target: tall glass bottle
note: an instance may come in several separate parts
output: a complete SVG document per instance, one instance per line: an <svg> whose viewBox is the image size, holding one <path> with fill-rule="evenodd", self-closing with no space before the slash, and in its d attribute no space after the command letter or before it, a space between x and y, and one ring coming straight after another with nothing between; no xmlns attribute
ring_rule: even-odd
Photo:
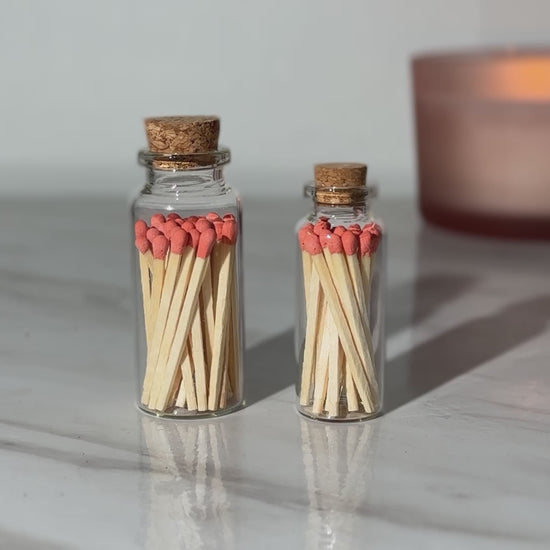
<svg viewBox="0 0 550 550"><path fill-rule="evenodd" d="M297 383L298 409L302 414L316 419L340 421L364 420L379 415L382 409L384 356L384 334L383 297L385 270L384 252L385 240L380 222L373 218L370 211L366 181L367 165L352 163L316 164L314 185L309 188L313 201L313 210L297 224L297 238L299 247L298 306L296 329L297 355L299 374Z"/></svg>
<svg viewBox="0 0 550 550"><path fill-rule="evenodd" d="M219 121L217 117L152 117L145 122L149 149L139 152L139 161L146 169L148 179L132 207L135 238L134 254L138 297L138 403L141 409L154 415L178 417L217 416L239 408L243 403L242 368L243 332L242 309L241 209L238 197L223 179L223 166L231 160L229 150L218 147Z"/></svg>

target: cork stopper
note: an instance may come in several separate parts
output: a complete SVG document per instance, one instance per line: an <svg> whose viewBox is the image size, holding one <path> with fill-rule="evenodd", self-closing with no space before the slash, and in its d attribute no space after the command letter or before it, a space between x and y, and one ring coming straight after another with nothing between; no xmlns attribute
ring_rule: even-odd
<svg viewBox="0 0 550 550"><path fill-rule="evenodd" d="M145 122L145 126L149 150L154 153L178 155L188 155L217 151L220 126L219 118L215 116L166 116L147 118ZM211 163L211 158L207 155L202 159L191 162L173 162L161 160L154 160L154 167L163 169L186 168Z"/></svg>
<svg viewBox="0 0 550 550"><path fill-rule="evenodd" d="M315 196L318 203L328 204L345 205L355 204L364 200L365 194L367 169L367 165L360 163L324 163L315 165L314 169L315 183Z"/></svg>

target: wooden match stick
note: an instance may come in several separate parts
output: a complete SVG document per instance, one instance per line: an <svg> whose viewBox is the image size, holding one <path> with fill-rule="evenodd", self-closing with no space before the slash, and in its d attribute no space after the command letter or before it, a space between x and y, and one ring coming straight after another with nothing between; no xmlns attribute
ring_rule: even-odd
<svg viewBox="0 0 550 550"><path fill-rule="evenodd" d="M170 252L166 269L164 276L164 281L155 325L152 338L147 357L147 363L148 369L154 369L156 365L160 348L165 330L174 292L176 285L184 250L189 240L189 234L174 223L177 228L170 232Z"/></svg>
<svg viewBox="0 0 550 550"><path fill-rule="evenodd" d="M365 370L373 395L377 396L378 390L378 386L374 368L374 357L371 338L367 320L360 315L360 309L356 302L350 282L350 277L341 238L333 234L327 241L327 246L325 250L330 253L331 269L332 278L346 316L348 320L349 327L358 352L362 359Z"/></svg>
<svg viewBox="0 0 550 550"><path fill-rule="evenodd" d="M155 326L158 311L160 304L160 300L164 281L165 269L165 257L168 250L169 242L165 235L159 234L152 240L153 259L152 284L150 317L152 326Z"/></svg>
<svg viewBox="0 0 550 550"><path fill-rule="evenodd" d="M322 413L326 395L328 381L329 363L333 351L332 348L334 338L332 332L337 334L330 308L326 308L326 313L324 317L324 323L320 326L321 336L321 342L315 366L315 375L313 397L312 413L318 415Z"/></svg>
<svg viewBox="0 0 550 550"><path fill-rule="evenodd" d="M235 244L237 236L237 225L235 220L229 219L223 222L222 235L222 241L216 245L221 250L221 264L218 271L213 272L217 279L216 289L215 322L215 327L209 385L208 406L209 410L217 410L222 380L223 352L224 343L228 327L228 316L230 301L230 289L234 281Z"/></svg>
<svg viewBox="0 0 550 550"><path fill-rule="evenodd" d="M153 405L156 410L162 411L166 409L170 389L173 385L177 370L189 332L198 303L199 295L206 271L207 266L210 260L210 255L216 239L215 230L209 229L200 234L196 256L185 297L172 343L168 353L166 351L168 347L162 348L158 361L159 376L156 376L156 383L153 387L152 393L153 397ZM187 401L189 401L186 388Z"/></svg>
<svg viewBox="0 0 550 550"><path fill-rule="evenodd" d="M173 294L167 319L165 325L159 350L156 354L157 358L156 362L152 362L148 363L143 385L142 398L142 403L146 405L150 405L151 395L151 391L156 375L162 351L164 349L164 356L168 355L176 330L185 294L194 263L195 259L195 250L198 245L198 233L192 225L188 233L190 240L184 250L180 262L181 266L178 278Z"/></svg>
<svg viewBox="0 0 550 550"><path fill-rule="evenodd" d="M207 400L207 386L206 373L207 371L205 359L205 344L203 336L202 320L200 307L197 307L194 316L190 332L190 340L189 353L192 357L195 375L195 384L197 405L199 411L205 411L208 409Z"/></svg>
<svg viewBox="0 0 550 550"><path fill-rule="evenodd" d="M337 328L331 315L329 320L330 326L330 350L328 376L328 383L325 408L330 417L337 417L339 414L340 388L341 375L343 362L343 354L341 351Z"/></svg>
<svg viewBox="0 0 550 550"><path fill-rule="evenodd" d="M306 331L302 365L302 370L300 390L300 403L303 407L309 404L311 397L311 386L313 375L314 361L316 354L316 337L320 332L323 326L319 324L320 317L321 293L320 281L316 270L312 269L311 255L305 250L305 237L313 231L313 224L308 224L301 229L298 236L302 254L304 277L304 286L306 310Z"/></svg>
<svg viewBox="0 0 550 550"><path fill-rule="evenodd" d="M339 296L324 258L318 236L309 234L306 238L305 246L307 251L311 254L313 264L319 276L324 293L327 298L331 312L335 321L343 348L347 358L350 369L360 397L364 405L367 412L373 412L376 408L376 401L375 394L369 384L366 377L365 372L361 367L366 368L365 361L358 352L345 315L342 309Z"/></svg>
<svg viewBox="0 0 550 550"><path fill-rule="evenodd" d="M150 245L146 237L142 236L136 238L135 245L139 252L140 276L145 327L147 347L150 345L151 334L150 311L151 290L150 285L150 274L146 254L151 252L149 251Z"/></svg>

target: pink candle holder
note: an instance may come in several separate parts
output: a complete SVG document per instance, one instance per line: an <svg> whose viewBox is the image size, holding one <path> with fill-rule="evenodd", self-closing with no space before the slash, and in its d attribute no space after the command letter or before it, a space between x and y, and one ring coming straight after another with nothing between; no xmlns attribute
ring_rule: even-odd
<svg viewBox="0 0 550 550"><path fill-rule="evenodd" d="M412 60L414 86L419 190L422 214L429 221L452 229L494 236L550 239L550 50L500 51L421 55Z"/></svg>

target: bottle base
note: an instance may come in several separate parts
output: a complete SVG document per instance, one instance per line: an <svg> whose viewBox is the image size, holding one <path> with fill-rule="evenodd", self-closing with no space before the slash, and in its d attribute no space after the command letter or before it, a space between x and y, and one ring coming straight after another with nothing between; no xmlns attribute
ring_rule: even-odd
<svg viewBox="0 0 550 550"><path fill-rule="evenodd" d="M363 411L348 411L345 415L337 416L330 416L328 413L324 412L318 414L313 412L311 406L298 406L297 411L302 415L310 419L326 422L330 422L349 423L367 421L378 417L382 415L382 411L381 410L371 413L367 413Z"/></svg>
<svg viewBox="0 0 550 550"><path fill-rule="evenodd" d="M139 402L137 402L137 406L140 411L150 416L166 419L185 420L195 420L220 417L227 415L242 409L245 405L245 401L240 401L230 406L214 411L209 410L203 411L191 411L185 408L178 407L174 407L162 412L151 409Z"/></svg>

